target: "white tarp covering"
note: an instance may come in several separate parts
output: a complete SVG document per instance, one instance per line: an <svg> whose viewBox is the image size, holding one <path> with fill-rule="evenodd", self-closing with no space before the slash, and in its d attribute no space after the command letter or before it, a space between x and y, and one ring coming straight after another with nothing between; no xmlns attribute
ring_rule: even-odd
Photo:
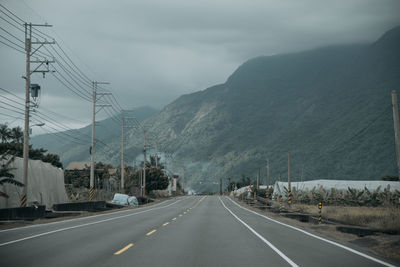
<svg viewBox="0 0 400 267"><path fill-rule="evenodd" d="M115 195L114 193L114 199L113 197L112 203L118 204L121 205L126 205L128 204L128 200L129 196L125 194L116 193Z"/></svg>
<svg viewBox="0 0 400 267"><path fill-rule="evenodd" d="M131 206L138 206L139 204L137 198L134 196L130 196L128 199L128 204Z"/></svg>
<svg viewBox="0 0 400 267"><path fill-rule="evenodd" d="M382 191L389 186L391 191L397 190L400 191L400 182L396 181L380 181L382 180L374 181L365 181L343 180L311 180L313 181L295 182L291 182L291 187L296 189L298 191L310 191L315 187L316 191L322 187L326 190L330 190L332 188L339 190L347 190L349 187L353 189L363 190L365 187L371 191L376 190L379 186L381 191ZM273 186L274 190L274 194L283 195L285 191L284 188L289 186L287 182L276 182ZM248 190L249 186L245 186L238 189L234 191L236 195L240 195ZM260 189L266 189L266 186L260 186Z"/></svg>
<svg viewBox="0 0 400 267"><path fill-rule="evenodd" d="M68 198L65 190L64 181L64 174L63 170L53 166L49 163L45 163L39 160L29 160L28 167L28 176L27 199L28 205L35 202L46 206L46 209L50 209L53 204L64 203L68 202ZM20 207L20 197L23 191L23 187L19 187L9 184L4 184L1 191L2 191L9 195L9 199L0 197L0 208ZM9 173L14 174L14 179L22 182L22 168L23 162L22 158L16 157L14 161L10 165L11 168L16 168Z"/></svg>
<svg viewBox="0 0 400 267"><path fill-rule="evenodd" d="M112 203L119 204L119 205L123 205L138 206L138 202L137 198L133 196L129 196L125 194L116 193L113 198Z"/></svg>
<svg viewBox="0 0 400 267"><path fill-rule="evenodd" d="M390 187L390 191L394 191L396 189L400 191L400 182L396 181L365 181L343 180L311 180L313 181L297 182L292 182L291 185L292 188L296 188L297 191L310 191L315 187L316 191L322 187L326 190L330 190L332 188L339 190L347 190L349 187L353 189L362 190L366 188L371 191L376 190L379 186L381 191L382 191L389 186ZM276 182L274 186L274 193L280 194L284 195L284 187L288 187L288 182Z"/></svg>

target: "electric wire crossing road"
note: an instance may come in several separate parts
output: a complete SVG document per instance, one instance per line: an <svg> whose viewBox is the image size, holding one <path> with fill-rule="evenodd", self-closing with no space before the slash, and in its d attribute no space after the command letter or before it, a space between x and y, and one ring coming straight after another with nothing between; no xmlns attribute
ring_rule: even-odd
<svg viewBox="0 0 400 267"><path fill-rule="evenodd" d="M213 196L193 196L173 199L152 206L57 222L11 229L0 231L0 266L152 266L253 266L257 265L282 266L394 266L397 264L360 251L356 248L340 244L278 221L241 206L229 198Z"/></svg>

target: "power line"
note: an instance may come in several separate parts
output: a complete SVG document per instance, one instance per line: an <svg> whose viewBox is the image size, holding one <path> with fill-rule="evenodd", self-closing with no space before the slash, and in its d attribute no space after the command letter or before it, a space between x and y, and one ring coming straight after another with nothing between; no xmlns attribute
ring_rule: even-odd
<svg viewBox="0 0 400 267"><path fill-rule="evenodd" d="M4 6L5 5L0 4L1 7L6 10L15 17L22 22L24 22L21 18L16 15Z"/></svg>
<svg viewBox="0 0 400 267"><path fill-rule="evenodd" d="M52 67L57 71L54 73L52 73L55 78L67 88L75 94L80 97L90 102L93 100L88 96L83 93L78 89L70 82L59 72L55 66ZM65 82L63 82L56 76L58 75L62 77ZM69 86L65 84L68 83L69 85ZM72 89L73 88L75 89Z"/></svg>
<svg viewBox="0 0 400 267"><path fill-rule="evenodd" d="M1 43L15 50L24 54L25 52L14 47L0 40L0 44Z"/></svg>
<svg viewBox="0 0 400 267"><path fill-rule="evenodd" d="M76 79L80 81L84 84L90 88L92 88L92 85L90 81L84 80L85 79L81 77L79 73L74 70L71 66L58 52L53 46L50 46L53 50L66 65L72 70L71 75L73 75L75 78ZM50 54L54 56L50 51L45 48ZM60 66L60 62L58 61L57 62Z"/></svg>
<svg viewBox="0 0 400 267"><path fill-rule="evenodd" d="M0 37L6 40L10 43L14 45L14 46L19 48L23 50L25 49L24 47L18 44L13 41L12 41L6 37L2 35L0 35Z"/></svg>
<svg viewBox="0 0 400 267"><path fill-rule="evenodd" d="M24 41L20 39L13 34L8 31L0 26L1 31L2 30L14 38L20 42L24 44Z"/></svg>

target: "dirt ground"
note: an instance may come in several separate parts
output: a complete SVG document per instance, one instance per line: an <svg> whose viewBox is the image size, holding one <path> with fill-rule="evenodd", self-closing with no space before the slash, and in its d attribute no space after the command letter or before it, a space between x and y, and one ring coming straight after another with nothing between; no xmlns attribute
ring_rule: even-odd
<svg viewBox="0 0 400 267"><path fill-rule="evenodd" d="M257 212L279 221L289 224L310 232L337 242L354 248L356 246L356 250L362 251L389 259L400 265L400 234L385 234L381 233L377 234L363 236L359 236L355 234L344 233L336 229L337 224L316 224L312 222L301 222L295 219L288 218L268 210L254 207L243 202L237 201L239 204Z"/></svg>

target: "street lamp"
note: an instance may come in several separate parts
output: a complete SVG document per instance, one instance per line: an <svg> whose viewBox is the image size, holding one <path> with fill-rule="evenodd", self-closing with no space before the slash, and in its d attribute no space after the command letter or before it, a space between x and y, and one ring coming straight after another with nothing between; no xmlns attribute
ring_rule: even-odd
<svg viewBox="0 0 400 267"><path fill-rule="evenodd" d="M38 124L34 124L30 126L30 134L32 134L32 127L37 126L41 127L45 125L45 123L36 123Z"/></svg>

